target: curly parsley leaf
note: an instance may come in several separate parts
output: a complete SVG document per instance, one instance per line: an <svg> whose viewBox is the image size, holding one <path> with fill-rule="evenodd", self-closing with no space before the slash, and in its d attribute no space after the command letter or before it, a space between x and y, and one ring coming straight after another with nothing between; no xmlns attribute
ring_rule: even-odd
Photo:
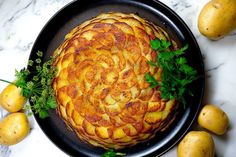
<svg viewBox="0 0 236 157"><path fill-rule="evenodd" d="M157 51L157 56L155 60L155 62L151 61L147 61L147 63L151 66L155 66L163 69L162 75L161 77L161 81L159 82L152 76L149 73L145 74L145 78L148 83L150 84L150 88L154 88L159 85L161 93L161 97L165 99L176 99L184 104L185 104L184 94L187 93L192 96L191 92L187 90L187 85L189 84L196 79L197 71L190 66L188 65L187 60L183 55L188 48L188 44L183 47L179 49L174 51L170 51L169 48L172 44L170 42L163 40L155 39L150 41L150 44L153 50Z"/></svg>
<svg viewBox="0 0 236 157"><path fill-rule="evenodd" d="M124 156L127 154L124 153L116 152L113 150L109 150L107 151L100 156L101 157L113 157L120 156Z"/></svg>
<svg viewBox="0 0 236 157"><path fill-rule="evenodd" d="M162 40L156 39L152 40L151 39L150 44L152 49L158 51L162 51L168 49L168 48L171 44L171 43L167 41L160 39Z"/></svg>
<svg viewBox="0 0 236 157"><path fill-rule="evenodd" d="M145 76L146 81L149 83L151 88L154 88L159 85L158 81L151 75L148 73L146 73Z"/></svg>

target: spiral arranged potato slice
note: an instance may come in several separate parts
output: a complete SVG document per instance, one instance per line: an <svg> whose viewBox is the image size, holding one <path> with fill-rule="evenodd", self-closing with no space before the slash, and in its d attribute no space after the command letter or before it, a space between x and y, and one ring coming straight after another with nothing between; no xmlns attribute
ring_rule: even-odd
<svg viewBox="0 0 236 157"><path fill-rule="evenodd" d="M103 13L96 17L81 24L73 29L70 33L66 35L64 42L55 50L56 60L54 64L58 71L53 83L53 87L56 93L56 97L58 105L57 110L59 114L70 128L84 141L96 146L117 149L133 145L147 140L153 137L161 131L165 130L175 117L174 111L177 105L174 100L165 100L161 99L161 94L158 88L151 89L145 80L144 73L150 73L155 76L157 80L161 80L161 74L162 70L156 67L152 67L147 64L147 60L154 60L157 54L150 48L150 40L156 38L167 40L174 43L163 29L133 14L113 13Z"/></svg>

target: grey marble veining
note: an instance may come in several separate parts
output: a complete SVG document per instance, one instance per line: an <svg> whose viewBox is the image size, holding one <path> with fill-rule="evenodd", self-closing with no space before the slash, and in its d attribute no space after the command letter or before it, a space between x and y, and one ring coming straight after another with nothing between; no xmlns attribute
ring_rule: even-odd
<svg viewBox="0 0 236 157"><path fill-rule="evenodd" d="M203 55L206 74L206 90L204 98L204 103L212 103L217 105L224 110L228 114L231 121L230 128L225 136L213 136L216 146L216 151L217 157L233 157L236 153L235 144L236 146L236 113L236 99L235 95L236 83L236 75L235 71L236 63L236 30L226 37L217 41L211 41L201 35L198 30L197 25L197 19L200 11L204 4L208 3L208 0L200 0L196 1L190 0L159 0L174 10L186 23L195 37L199 45ZM61 8L73 0L0 0L0 78L10 80L14 80L14 73L15 69L20 69L25 67L33 44L39 33L48 20ZM65 153L58 149L43 133L32 116L30 118L31 130L29 136L19 144L9 147L0 147L0 157L30 157L32 156L37 157L47 156L68 157ZM176 156L176 147L175 147L163 155L163 157L172 157ZM8 113L0 108L0 119ZM0 91L7 85L1 82L0 82Z"/></svg>

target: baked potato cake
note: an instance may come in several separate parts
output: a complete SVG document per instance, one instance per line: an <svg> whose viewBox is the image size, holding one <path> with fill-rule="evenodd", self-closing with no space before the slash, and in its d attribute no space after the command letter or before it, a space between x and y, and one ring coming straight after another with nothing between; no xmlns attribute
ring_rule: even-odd
<svg viewBox="0 0 236 157"><path fill-rule="evenodd" d="M173 44L172 49L175 49L176 44L163 29L134 14L114 13L102 13L96 17L83 23L76 27L66 35L64 42L55 50L56 59L54 63L57 69L57 74L53 82L53 88L54 88L58 105L57 110L58 113L69 127L72 130L84 141L93 145L105 148L118 149L134 145L152 138L161 131L165 130L174 119L178 103L174 100L165 100L161 98L161 94L158 88L151 89L145 79L145 74L149 73L154 76L157 80L161 80L162 69L147 64L148 59L154 61L157 54L152 49L150 45L150 40L157 38L169 41Z"/></svg>

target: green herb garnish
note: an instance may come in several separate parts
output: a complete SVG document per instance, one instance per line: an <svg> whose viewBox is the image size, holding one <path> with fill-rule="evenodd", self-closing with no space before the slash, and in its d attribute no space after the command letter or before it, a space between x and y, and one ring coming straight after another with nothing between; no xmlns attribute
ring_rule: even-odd
<svg viewBox="0 0 236 157"><path fill-rule="evenodd" d="M115 150L109 150L107 151L99 157L112 157L121 156L125 156L126 154L125 153L115 152L113 151Z"/></svg>
<svg viewBox="0 0 236 157"><path fill-rule="evenodd" d="M148 73L146 73L145 76L146 81L149 83L151 88L154 88L159 85L159 83L153 76Z"/></svg>
<svg viewBox="0 0 236 157"><path fill-rule="evenodd" d="M32 105L26 105L25 109L31 109L34 113L39 114L39 118L44 118L48 117L48 110L51 109L55 109L57 105L56 106L55 94L54 96L54 91L52 88L52 82L55 76L56 70L54 66L52 66L52 64L54 60L54 58L52 58L44 63L42 64L41 65L42 60L41 59L43 55L41 51L37 52L37 57L38 57L35 61L29 60L28 65L30 67L35 66L35 71L34 69L31 73L28 69L24 68L19 71L16 70L15 73L16 78L16 82L11 82L4 80L0 79L0 81L2 81L13 84L22 89L21 91L23 96L28 99L32 102Z"/></svg>
<svg viewBox="0 0 236 157"><path fill-rule="evenodd" d="M153 39L155 40L151 40L150 44L153 50L157 51L157 57L156 57L154 62L152 61L147 61L147 63L151 66L155 66L163 69L162 75L161 77L161 81L156 80L150 73L146 73L145 76L146 81L149 83L151 88L154 88L158 86L160 87L161 95L162 98L167 99L175 99L181 102L185 105L185 101L184 96L185 93L192 95L190 91L189 90L188 91L186 86L196 79L197 77L196 78L197 71L187 64L187 60L186 59L183 55L188 48L188 44L183 47L179 49L174 51L170 51L169 47L171 46L171 43L167 41L163 40Z"/></svg>

